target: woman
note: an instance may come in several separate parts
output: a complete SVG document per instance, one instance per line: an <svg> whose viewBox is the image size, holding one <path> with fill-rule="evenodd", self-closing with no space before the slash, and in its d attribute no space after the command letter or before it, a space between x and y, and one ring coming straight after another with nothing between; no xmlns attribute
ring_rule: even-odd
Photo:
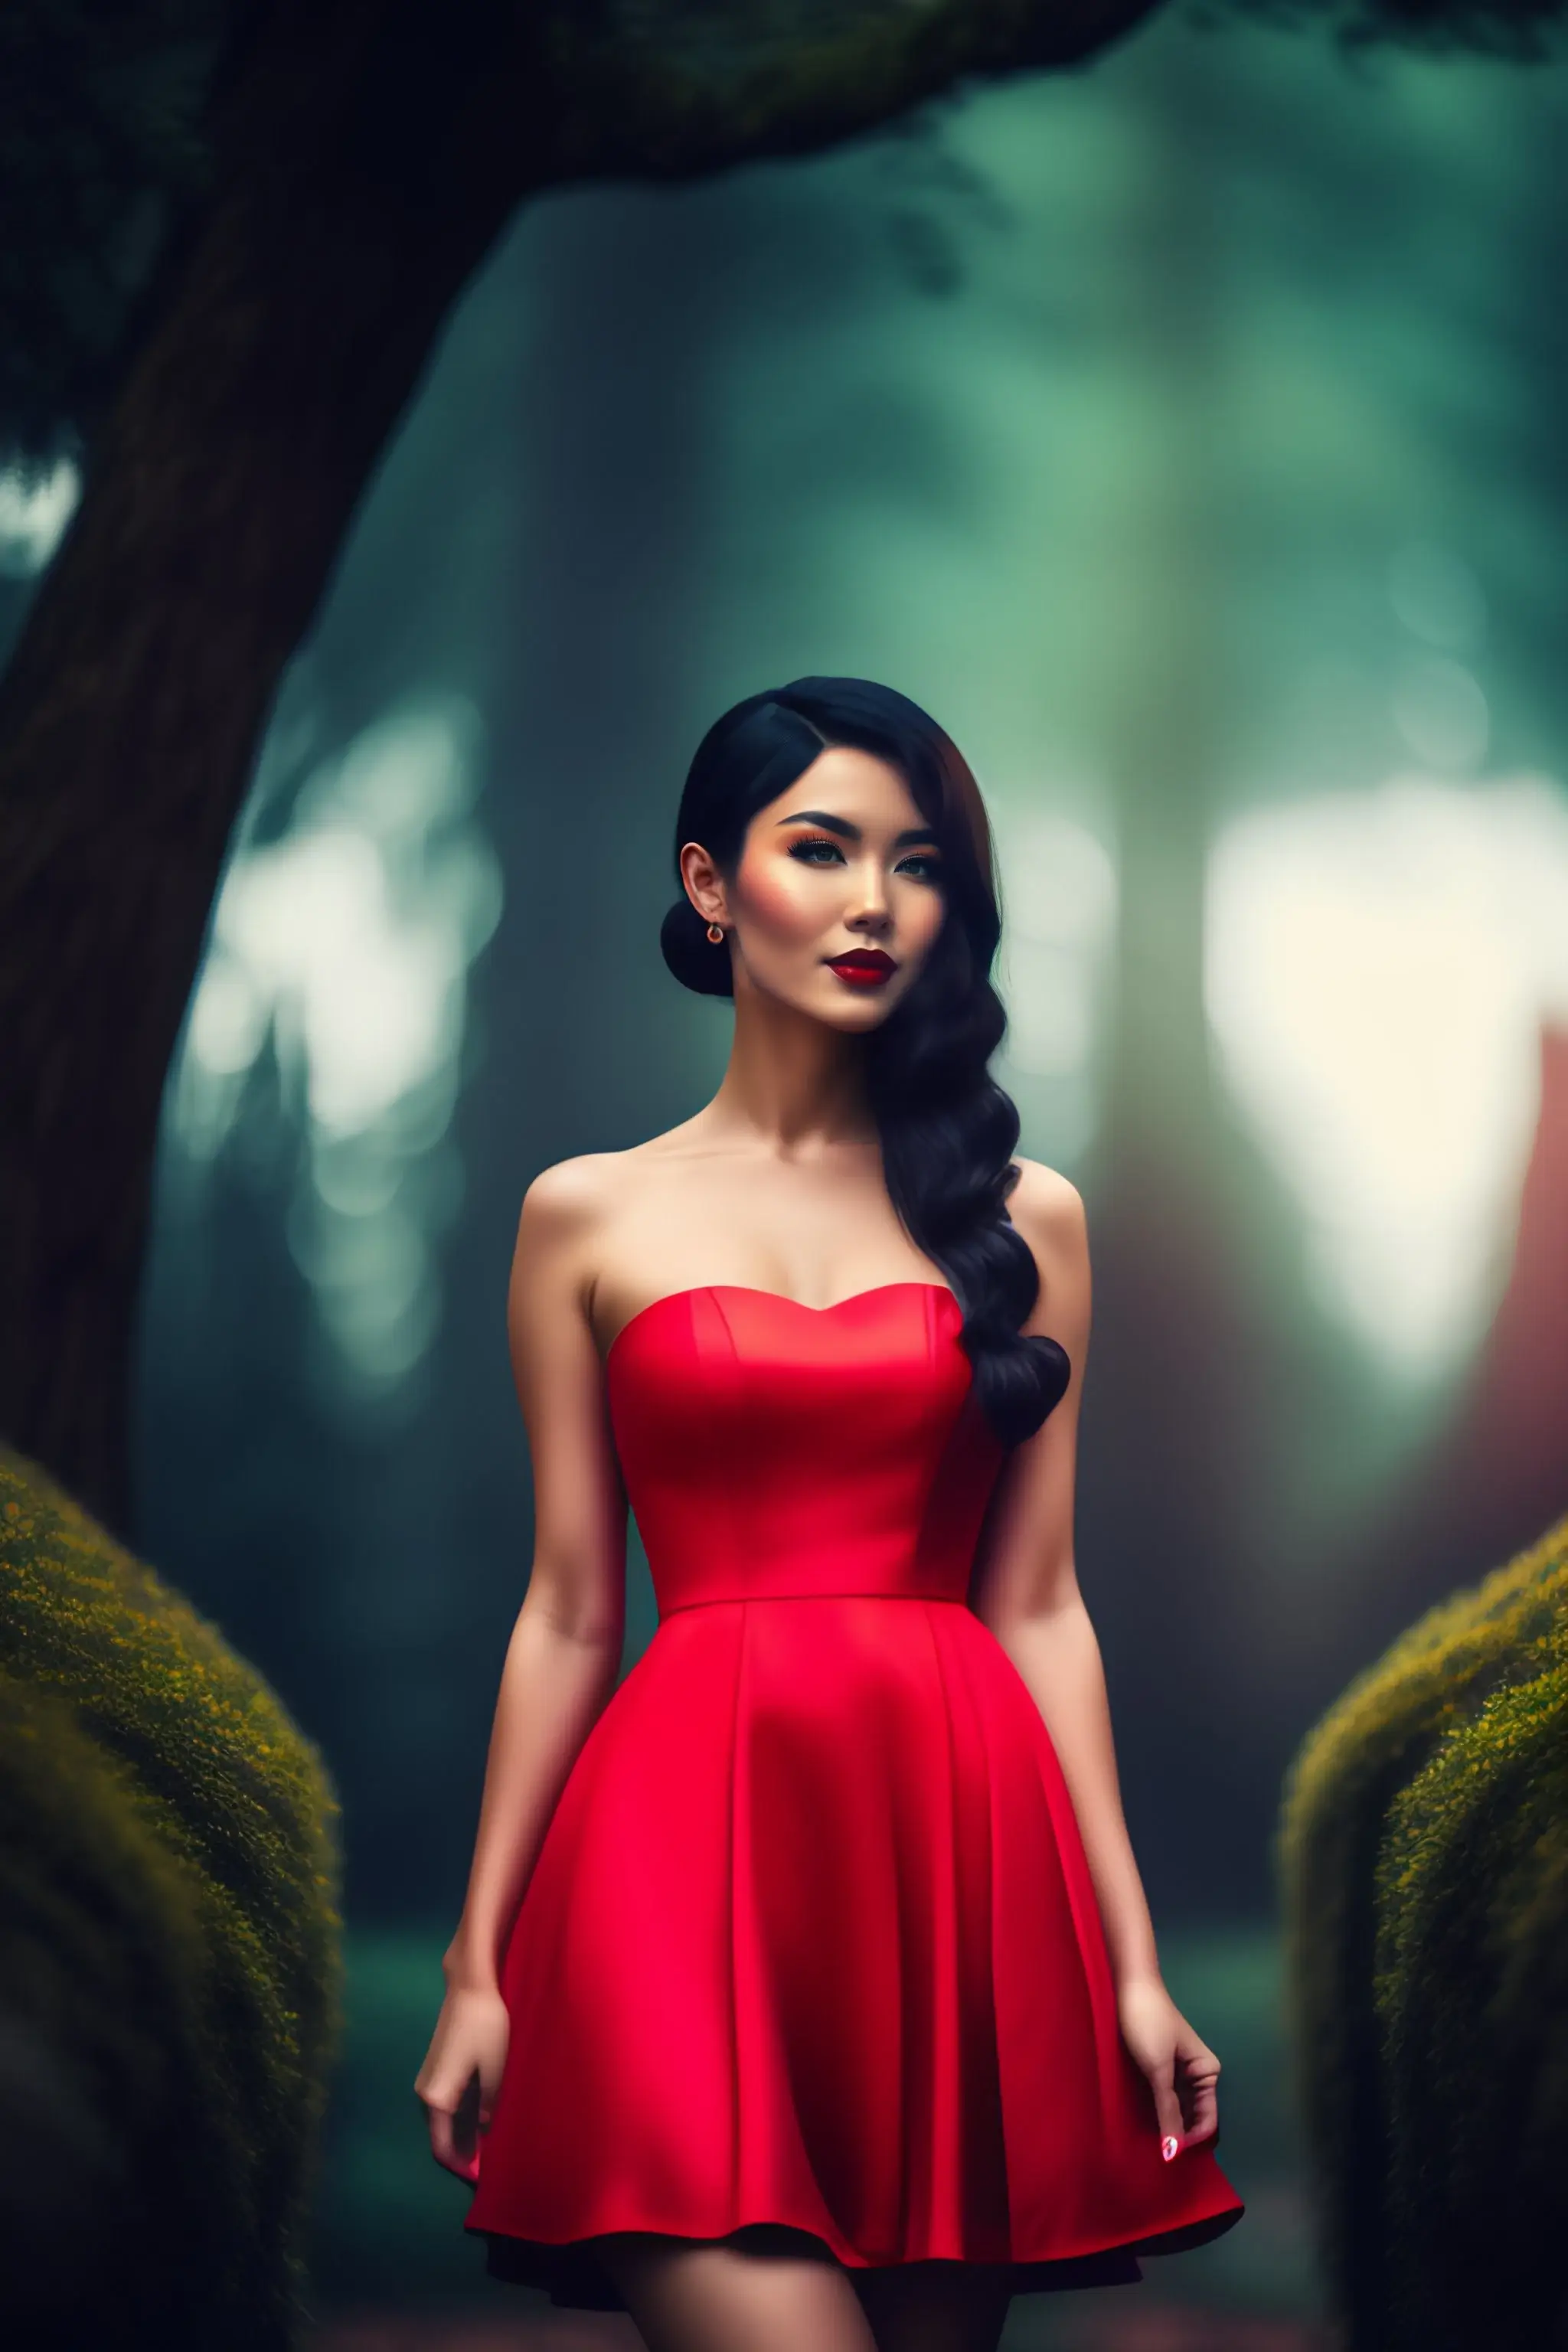
<svg viewBox="0 0 1568 2352"><path fill-rule="evenodd" d="M859 680L809 677L739 703L709 730L690 768L675 829L680 897L662 929L665 961L688 987L734 996L734 1045L714 1099L667 1135L546 1170L523 1200L508 1325L536 1486L534 1565L504 1667L467 1904L444 1964L447 1993L418 2084L437 2159L477 2188L464 2227L487 2238L492 2273L548 2287L557 2303L629 2310L653 2352L994 2352L1013 2292L1138 2280L1137 2256L1215 2237L1245 2210L1215 2162L1217 2061L1167 1994L1120 1803L1100 1655L1075 1578L1072 1524L1076 1432L1090 1312L1082 1202L1065 1178L1014 1154L1019 1119L986 1067L1005 1026L989 976L999 936L988 826L975 782L948 738L906 697ZM653 1642L619 1687L627 1496L645 1540L661 1615Z"/></svg>

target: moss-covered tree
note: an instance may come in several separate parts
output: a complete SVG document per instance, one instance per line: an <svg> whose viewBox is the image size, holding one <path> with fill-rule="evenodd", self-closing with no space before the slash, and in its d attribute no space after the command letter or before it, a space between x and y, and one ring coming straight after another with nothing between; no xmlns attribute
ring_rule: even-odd
<svg viewBox="0 0 1568 2352"><path fill-rule="evenodd" d="M36 1465L0 1445L0 2259L8 2339L40 2352L284 2352L302 2333L309 2225L330 2076L343 2031L339 1799L323 1758L256 1671L152 1569L117 1544Z"/></svg>
<svg viewBox="0 0 1568 2352"><path fill-rule="evenodd" d="M1464 2352L1479 2342L1510 2352L1564 2341L1568 2299L1558 2252L1568 2196L1568 1520L1561 1520L1518 1558L1429 1609L1349 1684L1300 1745L1288 1774L1274 1848L1280 1895L1293 2106L1303 2127L1317 2245L1347 2352Z"/></svg>

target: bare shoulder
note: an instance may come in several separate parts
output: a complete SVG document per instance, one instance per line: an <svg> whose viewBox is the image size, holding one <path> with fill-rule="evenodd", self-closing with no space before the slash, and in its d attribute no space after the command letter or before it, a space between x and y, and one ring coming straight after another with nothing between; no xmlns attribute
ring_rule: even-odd
<svg viewBox="0 0 1568 2352"><path fill-rule="evenodd" d="M1051 1337L1065 1348L1074 1368L1074 1393L1080 1380L1088 1349L1091 1307L1091 1284L1085 1205L1078 1189L1060 1171L1016 1155L1019 1176L1007 1203L1010 1217L1030 1249L1039 1276L1039 1293L1024 1329Z"/></svg>
<svg viewBox="0 0 1568 2352"><path fill-rule="evenodd" d="M591 1286L603 1235L613 1225L619 1206L627 1194L626 1153L599 1152L574 1156L546 1167L533 1177L523 1195L517 1236L517 1265L542 1270L547 1265L567 1273L580 1293Z"/></svg>
<svg viewBox="0 0 1568 2352"><path fill-rule="evenodd" d="M681 1159L692 1121L627 1149L583 1154L549 1165L536 1175L525 1192L521 1212L526 1224L542 1234L570 1234L580 1235L595 1227L603 1227L642 1189L654 1163Z"/></svg>
<svg viewBox="0 0 1568 2352"><path fill-rule="evenodd" d="M1087 1217L1082 1197L1070 1180L1058 1171L1018 1154L1014 1156L1019 1175L1006 1203L1009 1215L1037 1258L1063 1269L1087 1253Z"/></svg>
<svg viewBox="0 0 1568 2352"><path fill-rule="evenodd" d="M539 1171L526 1189L521 1208L522 1226L542 1240L580 1234L598 1222L612 1206L617 1192L616 1163L621 1155L612 1153L590 1153L562 1160Z"/></svg>

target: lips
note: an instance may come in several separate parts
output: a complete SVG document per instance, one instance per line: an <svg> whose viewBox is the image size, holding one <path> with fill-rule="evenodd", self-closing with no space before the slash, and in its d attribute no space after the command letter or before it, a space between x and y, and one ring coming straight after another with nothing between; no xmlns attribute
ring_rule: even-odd
<svg viewBox="0 0 1568 2352"><path fill-rule="evenodd" d="M885 982L898 968L897 961L880 950L858 950L831 960L829 967L843 980L856 985L875 985Z"/></svg>

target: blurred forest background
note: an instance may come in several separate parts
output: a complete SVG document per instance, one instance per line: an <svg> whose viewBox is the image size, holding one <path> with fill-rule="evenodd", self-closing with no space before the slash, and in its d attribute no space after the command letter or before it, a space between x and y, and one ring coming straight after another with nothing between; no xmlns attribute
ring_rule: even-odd
<svg viewBox="0 0 1568 2352"><path fill-rule="evenodd" d="M1010 1086L1028 1152L1067 1171L1088 1200L1098 1302L1082 1440L1078 1564L1107 1663L1126 1807L1173 1990L1225 2061L1223 2160L1252 2210L1160 2293L1310 2311L1310 2263L1277 2089L1271 1836L1288 1759L1330 1698L1425 1605L1534 1538L1568 1502L1568 583L1564 564L1568 79L1483 58L1343 57L1321 39L1173 14L1084 72L983 88L821 158L755 164L691 187L579 187L529 205L468 288L362 508L315 628L288 671L227 866L163 1108L154 1236L138 1328L135 1543L260 1667L328 1758L342 1795L356 2007L321 2247L328 2291L459 2291L480 2263L408 2089L440 2000L438 1957L461 1906L500 1663L530 1566L528 1460L507 1362L504 1292L521 1192L548 1161L635 1141L695 1110L722 1069L729 1014L669 982L657 950L679 782L703 728L734 698L812 670L879 677L930 708L976 766L1001 842ZM11 641L73 508L70 465L0 483L0 625ZM651 1589L635 1556L626 1663L653 1631Z"/></svg>

